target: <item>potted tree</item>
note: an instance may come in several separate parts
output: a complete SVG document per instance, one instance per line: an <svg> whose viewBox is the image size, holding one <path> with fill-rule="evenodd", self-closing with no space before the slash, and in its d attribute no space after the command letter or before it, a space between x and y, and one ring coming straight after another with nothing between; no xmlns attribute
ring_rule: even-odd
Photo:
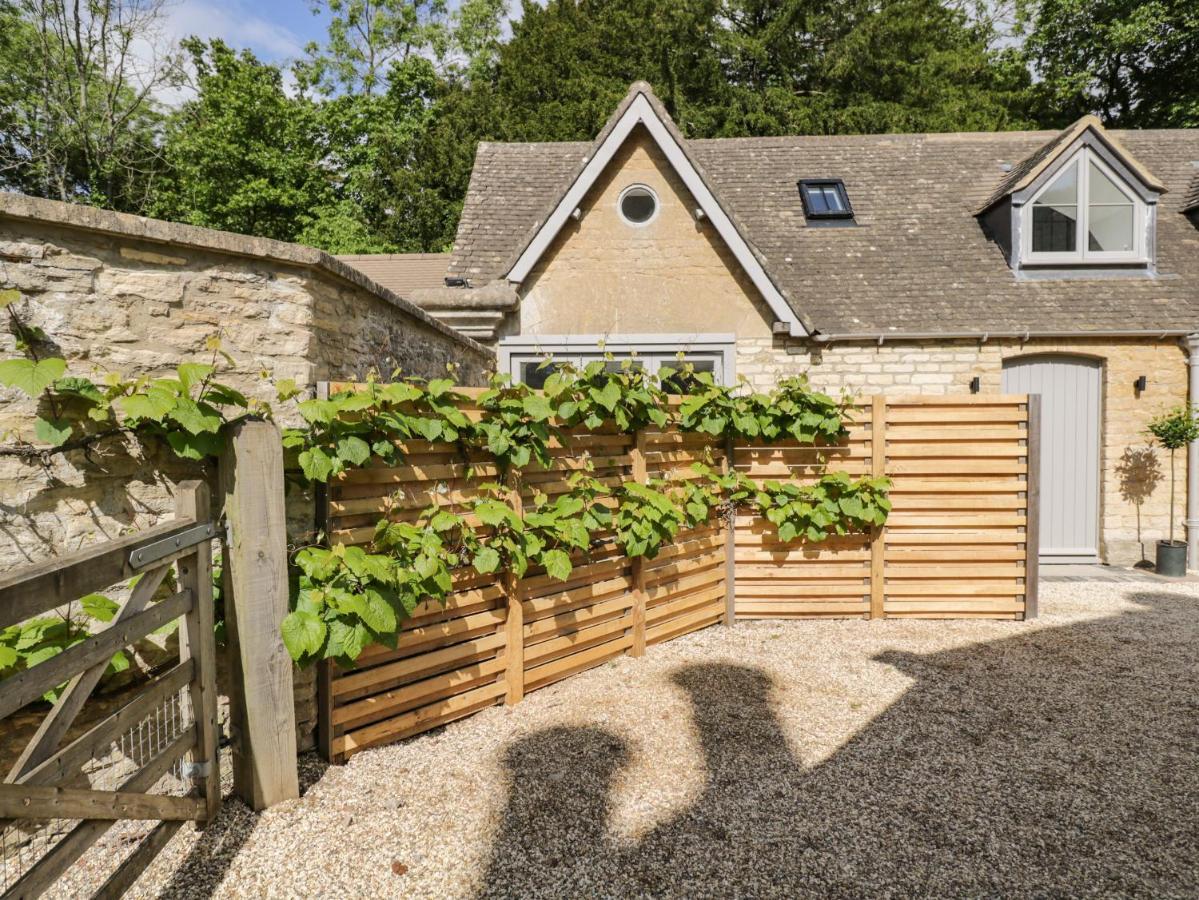
<svg viewBox="0 0 1199 900"><path fill-rule="evenodd" d="M1170 452L1170 499L1169 514L1170 528L1168 540L1159 540L1156 549L1156 570L1159 574L1176 577L1184 576L1186 572L1186 542L1174 540L1176 480L1175 458L1177 450L1183 448L1190 442L1199 438L1199 421L1196 417L1196 410L1190 407L1182 406L1169 410L1150 421L1147 430L1161 447Z"/></svg>

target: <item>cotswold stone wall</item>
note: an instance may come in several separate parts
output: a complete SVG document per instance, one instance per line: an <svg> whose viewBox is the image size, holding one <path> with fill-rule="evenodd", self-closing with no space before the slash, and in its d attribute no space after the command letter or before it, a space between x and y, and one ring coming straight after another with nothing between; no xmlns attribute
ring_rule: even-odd
<svg viewBox="0 0 1199 900"><path fill-rule="evenodd" d="M433 377L455 364L462 384L481 385L494 366L493 355L332 258L307 248L10 195L0 195L0 289L17 289L22 297L12 309L27 323L42 329L73 372L101 380L106 372L152 376L167 375L180 360L210 361L206 341L215 334L231 358L220 378L254 397L273 400L272 380L290 377L311 393L317 381L361 378L370 368ZM18 567L149 526L171 515L174 483L198 473L167 454L109 441L86 459L81 452L51 459L44 465L0 457L0 567ZM19 435L31 439L35 405L15 390L0 388L0 445ZM293 539L312 529L312 498L294 486L288 496L289 528ZM310 734L314 711L311 672L297 679L302 730ZM0 323L0 358L16 355L14 339L6 322ZM278 417L287 425L294 413L281 406Z"/></svg>
<svg viewBox="0 0 1199 900"><path fill-rule="evenodd" d="M758 388L768 389L782 377L807 371L815 387L834 392L845 388L859 394L932 394L969 393L971 380L978 375L982 393L1000 393L1004 360L1043 353L1063 353L1089 357L1103 361L1101 442L1100 551L1109 564L1131 565L1153 557L1154 543L1169 532L1169 457L1163 450L1152 448L1144 431L1149 419L1168 408L1188 402L1186 354L1176 339L1033 339L1026 341L1005 338L980 341L913 341L819 344L778 339L744 339L738 342L737 371ZM1177 537L1183 537L1181 524L1185 516L1185 460L1181 452L1178 461L1179 488L1174 510ZM1138 395L1133 384L1140 374L1148 377L1148 390Z"/></svg>

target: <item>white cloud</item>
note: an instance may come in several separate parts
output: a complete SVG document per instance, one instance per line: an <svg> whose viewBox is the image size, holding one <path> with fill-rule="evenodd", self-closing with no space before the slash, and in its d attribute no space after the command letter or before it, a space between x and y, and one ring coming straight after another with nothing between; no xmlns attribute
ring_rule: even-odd
<svg viewBox="0 0 1199 900"><path fill-rule="evenodd" d="M193 35L208 39L221 38L234 47L248 47L268 61L278 62L299 56L303 51L303 40L294 32L282 24L257 16L238 0L211 2L207 0L185 0L169 7L166 28L167 34L177 40Z"/></svg>
<svg viewBox="0 0 1199 900"><path fill-rule="evenodd" d="M254 14L242 0L184 0L166 6L160 40L175 43L185 38L193 36L208 40L219 38L235 49L248 48L264 61L282 65L303 55L305 40L286 26ZM189 85L158 92L158 100L169 106L176 106L195 94ZM294 79L289 71L285 71L286 88L294 88Z"/></svg>

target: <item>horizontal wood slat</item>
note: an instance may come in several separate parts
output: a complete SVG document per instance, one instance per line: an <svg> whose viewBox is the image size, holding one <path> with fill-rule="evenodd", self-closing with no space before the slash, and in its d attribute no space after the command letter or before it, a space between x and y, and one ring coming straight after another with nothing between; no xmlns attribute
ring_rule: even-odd
<svg viewBox="0 0 1199 900"><path fill-rule="evenodd" d="M880 470L893 479L894 511L885 529L813 543L779 543L775 527L742 509L729 536L722 522L679 535L653 559L632 562L607 535L586 555L576 554L569 579L561 582L535 569L518 582L461 571L446 604L424 603L405 626L396 648L369 647L353 671L330 669L323 715L332 757L339 761L363 749L420 733L504 700L513 677L522 695L618 657L723 621L730 601L735 619L901 616L1014 618L1022 614L1024 598L1028 398L971 396L870 401L855 406L847 439L840 445L815 447L790 441L761 446L698 434L650 430L638 435L579 433L551 441L553 466L522 471L520 493L527 504L535 489L551 494L566 489L569 474L590 467L609 486L650 477L694 477L693 462L730 466L758 481L793 479L807 483L830 469L864 476ZM379 516L414 522L429 504L457 508L473 499L477 481L497 474L485 455L464 456L452 445L408 441L401 465L349 470L330 488L327 529L336 541L366 543Z"/></svg>

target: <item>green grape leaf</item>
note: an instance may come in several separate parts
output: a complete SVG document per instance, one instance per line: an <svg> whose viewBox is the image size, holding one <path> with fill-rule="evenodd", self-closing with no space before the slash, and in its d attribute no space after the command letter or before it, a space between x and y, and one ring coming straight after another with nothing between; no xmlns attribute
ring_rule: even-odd
<svg viewBox="0 0 1199 900"><path fill-rule="evenodd" d="M201 382L215 371L212 365L198 363L181 363L177 368L179 380L183 387L184 392L189 392L193 386Z"/></svg>
<svg viewBox="0 0 1199 900"><path fill-rule="evenodd" d="M317 653L324 641L326 633L326 624L319 618L310 612L292 611L283 619L281 631L284 643L293 659L298 661L305 656Z"/></svg>
<svg viewBox="0 0 1199 900"><path fill-rule="evenodd" d="M570 575L573 568L570 557L566 552L560 549L552 549L542 553L541 560L549 576L560 581L565 581Z"/></svg>
<svg viewBox="0 0 1199 900"><path fill-rule="evenodd" d="M99 593L91 593L80 598L80 603L84 613L90 617L101 622L107 622L111 621L120 607L115 601Z"/></svg>
<svg viewBox="0 0 1199 900"><path fill-rule="evenodd" d="M304 475L309 481L326 482L334 470L334 461L320 448L314 447L300 453L298 460Z"/></svg>
<svg viewBox="0 0 1199 900"><path fill-rule="evenodd" d="M66 372L66 361L60 358L49 358L36 362L30 359L19 358L0 361L0 383L20 390L30 397L37 398Z"/></svg>
<svg viewBox="0 0 1199 900"><path fill-rule="evenodd" d="M72 434L72 424L64 419L47 419L39 417L35 421L35 434L39 440L49 444L53 447L58 447L67 442Z"/></svg>
<svg viewBox="0 0 1199 900"><path fill-rule="evenodd" d="M349 436L339 441L337 446L338 458L356 465L361 465L369 459L371 451L369 445L359 437Z"/></svg>
<svg viewBox="0 0 1199 900"><path fill-rule="evenodd" d="M493 547L483 547L477 553L473 561L473 565L478 572L482 574L486 574L494 572L498 569L500 562L499 554Z"/></svg>

